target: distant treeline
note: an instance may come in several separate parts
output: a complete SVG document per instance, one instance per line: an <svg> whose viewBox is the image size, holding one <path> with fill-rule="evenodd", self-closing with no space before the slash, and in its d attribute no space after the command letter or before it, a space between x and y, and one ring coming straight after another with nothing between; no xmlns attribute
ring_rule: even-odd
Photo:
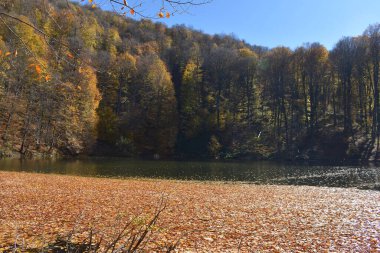
<svg viewBox="0 0 380 253"><path fill-rule="evenodd" d="M44 154L72 154L89 153L134 156L147 156L209 158L267 158L272 157L307 158L315 153L349 155L368 159L380 133L379 86L380 40L380 24L369 26L362 36L342 38L331 51L317 43L307 44L294 50L284 47L270 49L250 45L231 36L221 35L208 35L183 26L168 27L148 20L135 21L112 13L85 7L62 0L42 1L5 0L0 3L0 26L0 144L4 156L14 151L25 155Z"/></svg>

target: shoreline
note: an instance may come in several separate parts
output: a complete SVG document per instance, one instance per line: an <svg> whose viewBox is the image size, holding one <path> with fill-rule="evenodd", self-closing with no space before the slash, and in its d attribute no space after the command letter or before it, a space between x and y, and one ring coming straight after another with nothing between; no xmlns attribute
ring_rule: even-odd
<svg viewBox="0 0 380 253"><path fill-rule="evenodd" d="M213 180L209 179L182 179L161 177L130 176L123 176L101 175L92 175L70 174L61 173L53 172L29 171L23 170L19 171L5 170L0 170L0 176L2 172L3 173L20 173L42 175L60 176L73 177L78 177L99 179L122 180L142 181L153 182L166 181L174 183L184 183L205 184L228 185L241 185L264 186L278 186L301 187L305 187L346 189L353 189L365 191L373 191L380 192L380 185L376 185L346 186L338 186L318 185L282 183L268 182L249 181L249 180L244 181L238 180L229 180L217 179L219 178Z"/></svg>
<svg viewBox="0 0 380 253"><path fill-rule="evenodd" d="M45 161L74 160L113 159L118 159L136 161L159 162L201 162L210 163L208 162L217 163L250 163L254 162L273 163L291 165L310 165L343 166L374 166L380 165L380 160L373 160L351 159L336 160L319 158L307 159L301 159L297 158L293 159L285 158L281 157L277 158L274 157L258 159L254 158L221 158L217 159L203 158L192 158L168 157L156 159L152 157L126 156L97 155L85 154L79 155L46 156L38 156L30 157L21 155L17 156L0 156L0 160L9 160L32 161Z"/></svg>

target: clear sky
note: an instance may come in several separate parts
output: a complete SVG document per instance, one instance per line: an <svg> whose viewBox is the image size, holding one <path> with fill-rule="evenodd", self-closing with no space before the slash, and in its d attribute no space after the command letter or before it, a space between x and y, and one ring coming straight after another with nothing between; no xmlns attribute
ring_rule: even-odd
<svg viewBox="0 0 380 253"><path fill-rule="evenodd" d="M252 44L273 47L281 45L294 48L306 42L320 42L330 50L338 40L344 36L354 36L362 34L368 25L380 22L380 0L237 0L233 1L227 0L213 0L210 4L192 8L189 14L182 14L162 21L170 26L176 24L183 24L211 34L220 33L231 34Z"/></svg>

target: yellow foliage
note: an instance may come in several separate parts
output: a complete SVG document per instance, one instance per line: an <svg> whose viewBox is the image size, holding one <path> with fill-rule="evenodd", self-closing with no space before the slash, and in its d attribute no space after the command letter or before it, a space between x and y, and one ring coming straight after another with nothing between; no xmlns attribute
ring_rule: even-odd
<svg viewBox="0 0 380 253"><path fill-rule="evenodd" d="M240 56L245 57L251 57L258 58L257 54L255 52L248 48L241 48L243 49L239 49L239 52Z"/></svg>
<svg viewBox="0 0 380 253"><path fill-rule="evenodd" d="M68 107L69 111L74 112L76 111L76 107L71 105Z"/></svg>
<svg viewBox="0 0 380 253"><path fill-rule="evenodd" d="M26 25L20 22L16 25L15 29L17 33L20 38L21 39L27 43L28 49L34 53L38 58L41 57L45 57L48 50L47 49L48 45L45 42L41 36L39 36L33 28ZM30 19L24 16L20 16L19 18L24 22L30 24L31 24ZM16 46L20 48L24 46L21 41L18 41Z"/></svg>

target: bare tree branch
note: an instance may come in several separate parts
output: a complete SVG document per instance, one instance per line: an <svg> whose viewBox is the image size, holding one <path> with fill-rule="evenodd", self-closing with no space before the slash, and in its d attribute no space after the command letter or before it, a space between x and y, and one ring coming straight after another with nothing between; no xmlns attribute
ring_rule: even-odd
<svg viewBox="0 0 380 253"><path fill-rule="evenodd" d="M207 4L212 2L212 0L162 0L161 7L157 10L152 10L159 13L153 15L148 15L145 10L140 9L148 3L143 4L141 1L136 1L131 4L126 1L122 0L107 0L113 8L114 12L122 15L126 15L125 9L132 11L133 15L136 15L143 18L154 19L161 19L165 17L169 17L176 13L187 13L189 8L192 6L198 6ZM120 10L116 10L118 9L114 6L116 5L120 6ZM97 1L91 2L96 6Z"/></svg>

